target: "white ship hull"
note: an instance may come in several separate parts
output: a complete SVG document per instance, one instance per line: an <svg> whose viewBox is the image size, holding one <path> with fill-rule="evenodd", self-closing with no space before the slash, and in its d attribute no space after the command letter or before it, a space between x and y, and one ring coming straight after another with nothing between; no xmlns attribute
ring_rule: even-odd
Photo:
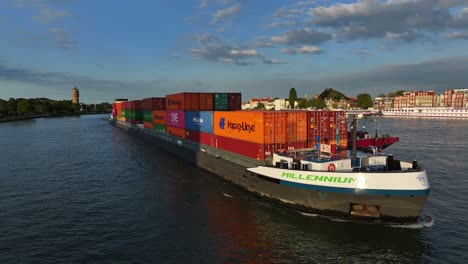
<svg viewBox="0 0 468 264"><path fill-rule="evenodd" d="M439 118L468 118L468 108L458 108L436 107L431 108L413 108L391 109L387 109L381 111L384 116L407 117L416 117Z"/></svg>

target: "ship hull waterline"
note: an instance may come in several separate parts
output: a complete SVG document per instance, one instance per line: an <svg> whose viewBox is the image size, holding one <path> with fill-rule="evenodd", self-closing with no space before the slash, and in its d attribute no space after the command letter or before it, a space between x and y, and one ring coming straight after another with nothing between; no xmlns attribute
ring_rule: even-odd
<svg viewBox="0 0 468 264"><path fill-rule="evenodd" d="M145 128L138 128L132 125L111 121L111 124L150 143L154 146L170 153L182 159L214 174L262 198L297 210L303 213L317 214L319 215L362 220L376 220L386 222L413 222L417 220L428 195L383 195L344 193L307 189L284 185L265 176L250 172L246 169L264 165L259 161L254 161L250 163L238 155L227 153L225 151L177 138ZM350 210L351 204L379 205L380 215L378 219L371 217L356 216L352 215ZM210 153L214 151L216 154Z"/></svg>

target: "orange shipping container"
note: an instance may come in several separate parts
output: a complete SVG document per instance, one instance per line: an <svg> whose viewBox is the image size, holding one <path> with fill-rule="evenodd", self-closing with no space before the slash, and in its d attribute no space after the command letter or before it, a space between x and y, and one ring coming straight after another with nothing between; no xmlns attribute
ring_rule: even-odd
<svg viewBox="0 0 468 264"><path fill-rule="evenodd" d="M261 111L215 111L213 115L214 117L214 134L216 135L253 142L261 144L286 143L286 122L287 112Z"/></svg>
<svg viewBox="0 0 468 264"><path fill-rule="evenodd" d="M152 112L153 120L153 124L157 124L166 125L166 111L164 110L153 110Z"/></svg>
<svg viewBox="0 0 468 264"><path fill-rule="evenodd" d="M298 142L307 141L307 112L305 111L289 111L291 112L287 112L287 142Z"/></svg>
<svg viewBox="0 0 468 264"><path fill-rule="evenodd" d="M186 138L186 132L184 128L178 128L170 126L166 126L166 133L170 135L175 136L182 138Z"/></svg>

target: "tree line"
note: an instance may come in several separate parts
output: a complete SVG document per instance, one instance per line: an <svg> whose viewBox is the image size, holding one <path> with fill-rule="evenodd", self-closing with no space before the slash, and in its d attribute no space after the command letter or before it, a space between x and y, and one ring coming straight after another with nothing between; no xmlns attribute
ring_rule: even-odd
<svg viewBox="0 0 468 264"><path fill-rule="evenodd" d="M74 104L69 100L53 100L46 98L32 98L28 99L22 98L10 98L7 100L0 99L0 118L6 117L23 116L25 117L29 116L44 115L57 115L73 113L107 113L111 111L111 104L107 103L93 104L88 105L84 104Z"/></svg>

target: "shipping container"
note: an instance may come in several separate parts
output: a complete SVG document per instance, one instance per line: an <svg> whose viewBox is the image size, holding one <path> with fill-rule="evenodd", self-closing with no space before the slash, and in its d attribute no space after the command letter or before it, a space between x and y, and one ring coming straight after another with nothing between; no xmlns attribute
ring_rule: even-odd
<svg viewBox="0 0 468 264"><path fill-rule="evenodd" d="M187 111L198 111L199 109L199 93L180 93L176 94L166 95L166 110Z"/></svg>
<svg viewBox="0 0 468 264"><path fill-rule="evenodd" d="M166 126L161 124L154 124L153 127L154 130L161 133L166 133Z"/></svg>
<svg viewBox="0 0 468 264"><path fill-rule="evenodd" d="M200 131L212 134L213 132L213 112L211 111L189 111L185 112L185 128L188 129L193 130Z"/></svg>
<svg viewBox="0 0 468 264"><path fill-rule="evenodd" d="M166 126L166 133L170 135L175 136L182 138L186 138L186 132L184 128L174 127L170 126Z"/></svg>
<svg viewBox="0 0 468 264"><path fill-rule="evenodd" d="M143 110L143 101L141 100L135 100L127 102L129 103L129 109L132 110Z"/></svg>
<svg viewBox="0 0 468 264"><path fill-rule="evenodd" d="M169 126L180 128L185 128L185 112L183 111L166 110L166 125Z"/></svg>
<svg viewBox="0 0 468 264"><path fill-rule="evenodd" d="M212 134L194 130L186 129L186 139L202 144L210 146L214 146L214 140L215 136Z"/></svg>
<svg viewBox="0 0 468 264"><path fill-rule="evenodd" d="M153 123L153 118L152 111L150 110L143 110L143 120L146 122Z"/></svg>
<svg viewBox="0 0 468 264"><path fill-rule="evenodd" d="M147 98L143 99L143 103L142 104L143 110L164 110L165 108L165 98L163 97L154 97L150 98Z"/></svg>
<svg viewBox="0 0 468 264"><path fill-rule="evenodd" d="M300 142L307 141L307 111L288 111L287 114L287 133L286 138L287 142Z"/></svg>
<svg viewBox="0 0 468 264"><path fill-rule="evenodd" d="M217 111L224 111L229 110L228 99L228 94L226 93L216 93L213 95L214 105L214 110Z"/></svg>
<svg viewBox="0 0 468 264"><path fill-rule="evenodd" d="M153 129L153 123L151 122L144 121L143 124L144 122L144 127L149 129Z"/></svg>
<svg viewBox="0 0 468 264"><path fill-rule="evenodd" d="M202 111L213 111L214 109L213 97L213 93L200 93L199 96L199 110Z"/></svg>
<svg viewBox="0 0 468 264"><path fill-rule="evenodd" d="M337 143L337 139L340 139L347 136L341 136L341 132L345 132L342 121L347 119L344 111L308 111L308 129L307 133L308 141L315 144L317 136L319 139L319 143L330 144Z"/></svg>
<svg viewBox="0 0 468 264"><path fill-rule="evenodd" d="M152 120L153 124L166 125L166 110L153 110L152 113Z"/></svg>
<svg viewBox="0 0 468 264"><path fill-rule="evenodd" d="M264 145L260 144L243 140L215 135L215 139L214 146L217 148L238 154L244 156L259 160L265 160Z"/></svg>
<svg viewBox="0 0 468 264"><path fill-rule="evenodd" d="M229 111L225 112L221 111L215 111L213 120L214 128L214 134L220 136L238 139L261 144L286 143L286 112L266 111Z"/></svg>
<svg viewBox="0 0 468 264"><path fill-rule="evenodd" d="M228 110L232 111L237 110L241 110L242 100L241 93L229 93L228 96Z"/></svg>

